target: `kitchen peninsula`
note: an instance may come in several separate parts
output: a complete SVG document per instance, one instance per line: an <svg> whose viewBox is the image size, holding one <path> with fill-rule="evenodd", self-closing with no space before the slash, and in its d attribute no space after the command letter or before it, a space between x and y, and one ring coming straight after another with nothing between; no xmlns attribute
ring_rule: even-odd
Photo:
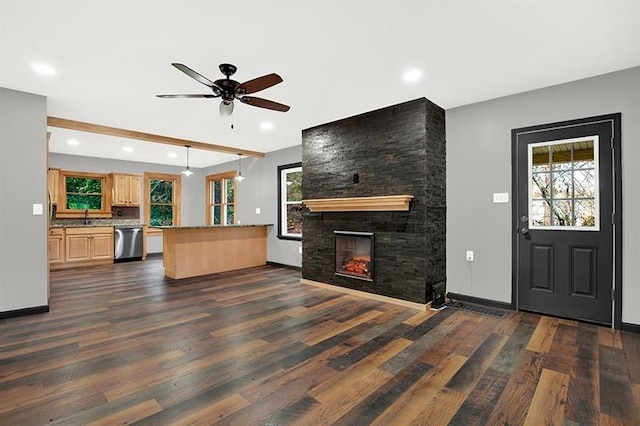
<svg viewBox="0 0 640 426"><path fill-rule="evenodd" d="M264 265L266 264L267 240L267 227L272 225L230 225L224 226L214 225L212 226L181 226L155 227L163 230L163 260L165 276L176 279L198 276Z"/></svg>

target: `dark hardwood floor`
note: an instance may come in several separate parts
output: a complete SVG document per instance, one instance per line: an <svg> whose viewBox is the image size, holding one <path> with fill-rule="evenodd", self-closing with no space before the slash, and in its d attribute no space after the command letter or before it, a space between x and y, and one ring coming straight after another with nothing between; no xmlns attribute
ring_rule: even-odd
<svg viewBox="0 0 640 426"><path fill-rule="evenodd" d="M640 335L611 330L577 322L512 312L502 319L449 308L439 312L423 312L300 284L298 272L270 266L200 278L174 281L164 279L161 258L147 261L52 272L51 313L0 320L0 425L152 424L322 425L403 425L407 424L462 425L533 425L640 424Z"/></svg>

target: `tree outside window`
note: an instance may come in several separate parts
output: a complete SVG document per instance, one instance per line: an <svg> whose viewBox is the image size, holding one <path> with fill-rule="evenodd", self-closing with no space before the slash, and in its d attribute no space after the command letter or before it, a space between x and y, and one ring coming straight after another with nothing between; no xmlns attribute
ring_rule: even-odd
<svg viewBox="0 0 640 426"><path fill-rule="evenodd" d="M206 180L207 194L207 224L212 225L231 225L237 222L236 196L237 198L235 182L236 171L207 176Z"/></svg>
<svg viewBox="0 0 640 426"><path fill-rule="evenodd" d="M65 176L66 203L65 206L67 210L102 210L102 204L103 196L102 191L104 179L98 177L94 178L91 177Z"/></svg>
<svg viewBox="0 0 640 426"><path fill-rule="evenodd" d="M145 202L146 206L145 213L146 223L150 226L175 226L180 225L179 210L181 193L180 186L181 179L179 175L163 174L145 173Z"/></svg>
<svg viewBox="0 0 640 426"><path fill-rule="evenodd" d="M173 181L160 179L150 179L150 226L169 226L173 225Z"/></svg>
<svg viewBox="0 0 640 426"><path fill-rule="evenodd" d="M299 240L302 236L302 170L301 163L295 163L278 167L279 195L279 220L278 237L284 239L292 239Z"/></svg>

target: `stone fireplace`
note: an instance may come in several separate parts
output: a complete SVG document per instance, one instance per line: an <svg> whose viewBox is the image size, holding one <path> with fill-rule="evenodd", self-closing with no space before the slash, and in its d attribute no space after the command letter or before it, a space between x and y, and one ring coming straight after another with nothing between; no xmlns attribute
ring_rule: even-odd
<svg viewBox="0 0 640 426"><path fill-rule="evenodd" d="M422 98L304 130L302 136L303 201L306 208L303 215L302 280L329 284L419 303L427 303L431 298L431 285L445 280L446 226L446 192L445 115L444 110L426 99ZM337 256L336 231L346 231L371 235L371 257L368 267L357 245L346 254ZM356 272L345 274L341 267Z"/></svg>

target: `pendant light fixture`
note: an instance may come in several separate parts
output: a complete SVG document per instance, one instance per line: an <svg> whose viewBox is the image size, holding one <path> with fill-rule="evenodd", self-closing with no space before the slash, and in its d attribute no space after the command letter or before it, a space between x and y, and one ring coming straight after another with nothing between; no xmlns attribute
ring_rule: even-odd
<svg viewBox="0 0 640 426"><path fill-rule="evenodd" d="M238 181L242 181L245 179L242 175L241 166L241 158L242 154L240 152L238 155L238 175L234 178Z"/></svg>
<svg viewBox="0 0 640 426"><path fill-rule="evenodd" d="M181 172L184 176L188 177L192 175L193 175L193 173L190 169L189 162L189 151L190 145L185 145L185 146L187 150L187 156L186 169Z"/></svg>

